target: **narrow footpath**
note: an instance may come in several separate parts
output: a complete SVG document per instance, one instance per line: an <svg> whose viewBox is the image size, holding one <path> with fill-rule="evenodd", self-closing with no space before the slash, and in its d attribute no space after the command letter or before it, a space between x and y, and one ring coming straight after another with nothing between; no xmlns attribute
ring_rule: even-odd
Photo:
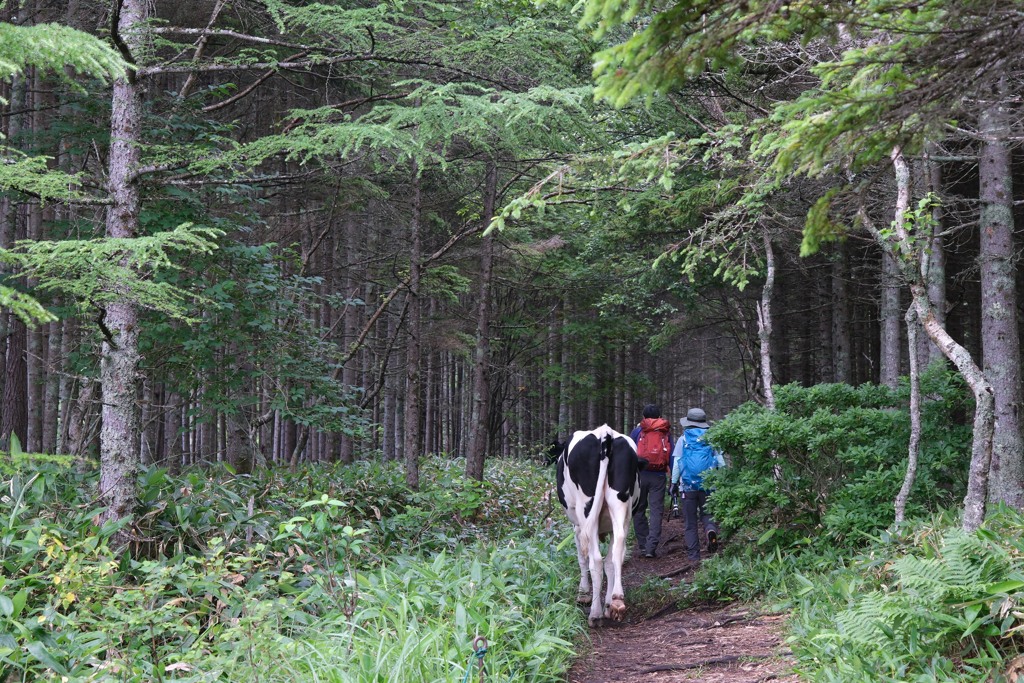
<svg viewBox="0 0 1024 683"><path fill-rule="evenodd" d="M668 683L702 681L712 683L797 683L799 679L791 672L792 662L783 639L783 615L764 614L748 606L734 605L678 610L673 603L639 609L630 604L626 620L618 624L606 621L604 626L591 629L591 651L583 653L569 674L568 683L600 683L623 682ZM628 598L632 589L641 586L651 577L661 577L674 584L692 580L695 565L686 559L681 518L665 522L658 558L633 557L626 560L623 577Z"/></svg>

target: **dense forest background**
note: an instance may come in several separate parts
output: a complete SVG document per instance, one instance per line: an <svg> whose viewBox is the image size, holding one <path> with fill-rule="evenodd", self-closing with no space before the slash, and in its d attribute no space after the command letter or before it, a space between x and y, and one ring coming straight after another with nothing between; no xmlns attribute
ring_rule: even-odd
<svg viewBox="0 0 1024 683"><path fill-rule="evenodd" d="M467 474L480 478L485 457L535 451L573 429L606 422L625 431L644 403L659 402L670 417L698 404L718 418L748 399L771 402L771 384L885 383L942 355L923 335L910 352L904 320L915 278L893 255L893 207L913 223L935 319L990 376L1005 375L1015 390L994 389L997 436L992 470L1012 483L997 499L1020 497L1020 456L1000 462L1000 435L1019 434L1019 317L1013 233L1014 63L996 44L1015 35L1021 20L1011 3L891 5L787 13L765 6L687 4L637 33L658 49L644 53L618 11L595 2L582 23L563 8L516 3L359 5L288 2L36 2L4 4L11 64L0 90L5 160L0 225L9 311L0 322L3 356L0 447L15 435L26 452L99 454L115 491L140 462L177 469L219 461L242 473L266 466L376 458L402 461L414 487L418 458L433 451L467 456ZM47 308L31 315L14 306L26 292ZM945 48L940 39L954 18L966 28ZM688 21L715 16L714 26L696 31Z"/></svg>
<svg viewBox="0 0 1024 683"><path fill-rule="evenodd" d="M1021 418L1020 160L1024 11L1011 0L681 0L677 2L590 0L571 6L511 0L430 3L279 0L0 0L0 680L445 680L469 675L485 653L466 650L482 633L497 644L489 663L508 680L563 681L583 638L570 536L542 456L553 439L606 422L626 432L646 403L659 403L672 422L699 404L715 423L707 437L730 461L707 478L725 549L699 566L631 588L627 600L641 619L684 606L768 597L787 608L795 667L809 680L1014 681L1024 667L1018 635L1024 626L1024 451Z"/></svg>

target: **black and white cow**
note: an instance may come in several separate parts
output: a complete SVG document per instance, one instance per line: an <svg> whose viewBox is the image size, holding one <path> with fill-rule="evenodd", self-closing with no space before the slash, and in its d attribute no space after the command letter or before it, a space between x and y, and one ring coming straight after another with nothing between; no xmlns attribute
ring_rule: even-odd
<svg viewBox="0 0 1024 683"><path fill-rule="evenodd" d="M634 505L639 496L638 473L640 469L635 443L626 435L620 434L606 424L591 431L575 431L557 461L557 495L573 525L581 576L578 601L591 604L588 622L592 625L604 616L620 621L626 612L621 576L627 537ZM607 563L602 557L599 541L611 533ZM607 590L602 608L600 597L603 569L607 577Z"/></svg>

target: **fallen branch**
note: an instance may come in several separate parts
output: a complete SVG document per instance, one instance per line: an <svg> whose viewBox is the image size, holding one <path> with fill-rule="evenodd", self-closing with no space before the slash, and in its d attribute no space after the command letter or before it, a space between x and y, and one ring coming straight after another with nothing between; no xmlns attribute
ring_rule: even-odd
<svg viewBox="0 0 1024 683"><path fill-rule="evenodd" d="M689 663L678 663L658 665L638 672L644 674L673 671L682 671L695 669L722 664L727 664L734 663L741 660L760 660L773 658L777 655L736 655L720 657Z"/></svg>
<svg viewBox="0 0 1024 683"><path fill-rule="evenodd" d="M695 565L693 564L687 564L687 565L662 575L659 575L659 578L663 579L667 579L689 571L693 569Z"/></svg>

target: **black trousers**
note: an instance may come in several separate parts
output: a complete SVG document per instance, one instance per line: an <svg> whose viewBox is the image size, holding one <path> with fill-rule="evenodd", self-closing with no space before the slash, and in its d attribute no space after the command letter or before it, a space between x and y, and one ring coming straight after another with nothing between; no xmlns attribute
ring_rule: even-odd
<svg viewBox="0 0 1024 683"><path fill-rule="evenodd" d="M652 554L656 552L660 540L665 498L667 473L643 470L639 473L640 493L637 509L633 516L633 524L639 551L645 554Z"/></svg>

